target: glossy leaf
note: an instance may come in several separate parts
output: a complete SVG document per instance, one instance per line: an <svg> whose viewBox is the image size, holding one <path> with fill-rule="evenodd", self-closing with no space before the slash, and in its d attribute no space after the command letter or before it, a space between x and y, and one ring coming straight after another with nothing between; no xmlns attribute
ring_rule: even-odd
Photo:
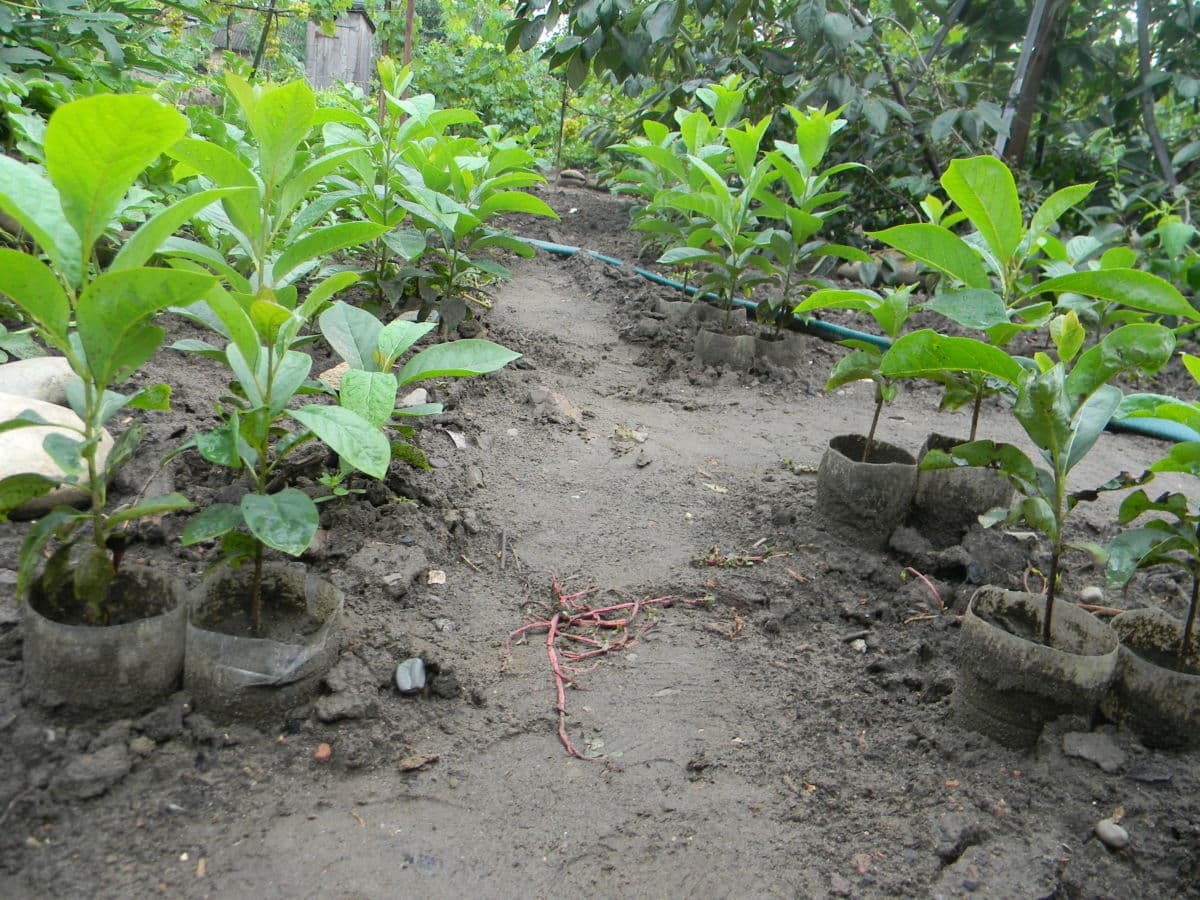
<svg viewBox="0 0 1200 900"><path fill-rule="evenodd" d="M357 413L343 407L315 405L290 410L288 414L306 427L338 454L344 461L359 470L377 479L385 478L390 460L390 449L387 439L378 427Z"/></svg>
<svg viewBox="0 0 1200 900"><path fill-rule="evenodd" d="M28 318L45 332L48 339L61 351L67 348L67 332L71 316L70 301L54 273L42 262L33 256L13 249L0 248L0 292L21 309Z"/></svg>
<svg viewBox="0 0 1200 900"><path fill-rule="evenodd" d="M58 200L58 194L53 184L34 169L0 152L0 208L17 220L49 257L54 268L61 273L72 286L78 286L81 282L83 268L80 238L68 220Z"/></svg>
<svg viewBox="0 0 1200 900"><path fill-rule="evenodd" d="M956 159L950 163L940 180L944 190L980 233L995 256L1003 263L1013 258L1024 233L1020 200L1012 173L1002 161L992 156L981 156L968 159Z"/></svg>
<svg viewBox="0 0 1200 900"><path fill-rule="evenodd" d="M1044 292L1055 293L1070 292L1118 303L1131 308L1154 314L1175 316L1190 321L1200 321L1200 315L1179 291L1168 282L1150 273L1132 269L1101 269L1072 273L1042 281L1024 296L1032 296Z"/></svg>
<svg viewBox="0 0 1200 900"><path fill-rule="evenodd" d="M868 235L898 250L912 259L922 262L972 288L986 289L990 287L990 280L976 251L963 240L945 228L926 223L914 223L896 226L877 232L869 232Z"/></svg>
<svg viewBox="0 0 1200 900"><path fill-rule="evenodd" d="M946 372L973 372L995 378L1014 386L1019 386L1025 379L1025 370L1013 357L996 347L971 338L946 336L928 329L904 335L897 339L884 356L881 365L881 372L888 377L933 377Z"/></svg>
<svg viewBox="0 0 1200 900"><path fill-rule="evenodd" d="M403 386L422 379L448 377L470 377L494 371L517 359L522 355L489 341L478 339L465 339L426 348L409 359L398 374L399 384Z"/></svg>
<svg viewBox="0 0 1200 900"><path fill-rule="evenodd" d="M383 325L375 316L362 309L338 300L319 317L320 328L326 340L338 355L353 369L368 371L378 371L379 367L376 363L376 354Z"/></svg>
<svg viewBox="0 0 1200 900"><path fill-rule="evenodd" d="M310 546L319 524L319 514L316 506L308 495L297 489L290 488L271 495L251 493L241 498L240 511L251 534L265 545L293 556L298 556Z"/></svg>
<svg viewBox="0 0 1200 900"><path fill-rule="evenodd" d="M342 222L313 232L287 246L274 263L271 270L272 284L284 284L289 276L305 263L325 258L332 253L361 245L373 240L387 230L385 226L370 222Z"/></svg>

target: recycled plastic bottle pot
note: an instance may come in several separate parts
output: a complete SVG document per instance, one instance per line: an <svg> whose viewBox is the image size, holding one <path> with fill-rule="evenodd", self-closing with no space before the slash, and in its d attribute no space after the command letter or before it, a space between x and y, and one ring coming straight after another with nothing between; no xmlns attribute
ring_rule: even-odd
<svg viewBox="0 0 1200 900"><path fill-rule="evenodd" d="M1105 712L1134 730L1147 747L1175 750L1200 747L1200 653L1195 648L1195 638L1191 651L1180 661L1177 653L1184 631L1182 623L1159 609L1138 609L1122 613L1113 619L1111 625L1120 642L1116 676L1109 696L1105 702Z"/></svg>
<svg viewBox="0 0 1200 900"><path fill-rule="evenodd" d="M184 685L199 709L215 721L272 721L309 701L338 655L338 639L344 599L342 592L301 565L268 562L263 566L262 617L264 636L256 637L250 635L249 612L254 570L250 565L221 570L204 581L193 593L187 633Z"/></svg>
<svg viewBox="0 0 1200 900"><path fill-rule="evenodd" d="M182 582L153 568L126 564L108 588L109 603L121 612L123 622L107 625L67 624L53 619L55 606L36 583L22 609L24 693L38 704L75 711L132 714L149 709L177 689L183 665L188 592Z"/></svg>
<svg viewBox="0 0 1200 900"><path fill-rule="evenodd" d="M1065 714L1092 716L1109 688L1116 672L1118 652L1117 636L1107 624L1069 602L1055 601L1050 647L1040 642L1045 606L1045 596L984 585L972 597L963 620L959 644L959 680L952 697L955 720L963 727L983 733L1000 743L1013 748L1027 748L1035 744L1045 723Z"/></svg>
<svg viewBox="0 0 1200 900"><path fill-rule="evenodd" d="M804 341L799 335L788 332L771 336L762 336L755 338L755 357L758 368L769 372L773 369L786 369L793 370L799 368L803 354Z"/></svg>
<svg viewBox="0 0 1200 900"><path fill-rule="evenodd" d="M962 466L951 469L918 470L916 487L907 523L939 549L959 543L969 528L977 523L978 517L996 507L1006 507L1012 502L1013 488L1006 478L994 470L980 467ZM927 437L918 455L918 464L930 449L948 451L967 440L934 433Z"/></svg>
<svg viewBox="0 0 1200 900"><path fill-rule="evenodd" d="M742 334L727 334L702 328L696 332L694 344L694 357L696 365L705 367L709 366L737 371L749 371L755 363L755 339L752 335Z"/></svg>
<svg viewBox="0 0 1200 900"><path fill-rule="evenodd" d="M855 539L859 546L877 550L886 547L892 532L905 520L915 488L917 476L916 461L907 451L878 439L873 443L869 460L862 461L867 439L860 434L833 436L817 469L817 511L833 529Z"/></svg>

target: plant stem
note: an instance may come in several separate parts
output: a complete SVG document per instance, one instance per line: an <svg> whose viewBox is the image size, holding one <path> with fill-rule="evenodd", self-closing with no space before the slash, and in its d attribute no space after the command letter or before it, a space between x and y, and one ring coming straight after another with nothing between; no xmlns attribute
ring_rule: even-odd
<svg viewBox="0 0 1200 900"><path fill-rule="evenodd" d="M251 602L251 624L252 634L257 637L261 635L262 629L262 586L263 564L263 545L260 541L256 543L254 561L254 573Z"/></svg>
<svg viewBox="0 0 1200 900"><path fill-rule="evenodd" d="M875 433L884 403L882 394L877 385L876 398L876 406L869 432L864 447L862 462L867 462L869 458L871 450L873 446Z"/></svg>
<svg viewBox="0 0 1200 900"><path fill-rule="evenodd" d="M1186 657L1191 645L1198 604L1200 597L1200 572L1194 572L1189 608L1179 652L1179 659L1181 663Z"/></svg>
<svg viewBox="0 0 1200 900"><path fill-rule="evenodd" d="M1061 545L1057 540L1052 550L1051 563L1048 578L1042 638L1043 644L1048 647L1052 646L1051 631L1057 579L1061 552Z"/></svg>
<svg viewBox="0 0 1200 900"><path fill-rule="evenodd" d="M983 394L982 389L976 394L972 415L969 437L969 441L974 441L976 437L983 399Z"/></svg>

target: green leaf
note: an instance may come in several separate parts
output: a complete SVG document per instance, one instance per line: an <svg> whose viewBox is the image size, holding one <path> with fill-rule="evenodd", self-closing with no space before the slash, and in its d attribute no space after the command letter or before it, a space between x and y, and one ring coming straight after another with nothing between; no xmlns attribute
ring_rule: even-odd
<svg viewBox="0 0 1200 900"><path fill-rule="evenodd" d="M269 392L263 399L263 405L267 406L274 415L282 412L308 377L312 364L312 359L308 354L297 351L287 351L277 363L269 388Z"/></svg>
<svg viewBox="0 0 1200 900"><path fill-rule="evenodd" d="M992 155L952 160L940 181L947 194L964 213L983 237L997 258L1003 264L1014 257L1023 235L1023 227L1020 200L1012 173L1004 163Z"/></svg>
<svg viewBox="0 0 1200 900"><path fill-rule="evenodd" d="M941 291L924 306L966 328L985 331L994 326L1010 322L1008 310L999 294L989 289L966 288Z"/></svg>
<svg viewBox="0 0 1200 900"><path fill-rule="evenodd" d="M160 383L141 388L127 399L126 404L133 408L151 411L166 411L170 409L170 399L173 391L168 384Z"/></svg>
<svg viewBox="0 0 1200 900"><path fill-rule="evenodd" d="M971 338L945 336L932 330L926 329L900 336L884 355L880 368L884 375L892 378L933 377L946 372L977 373L997 379L1018 387L1025 379L1025 370L1015 359L997 347Z"/></svg>
<svg viewBox="0 0 1200 900"><path fill-rule="evenodd" d="M1086 454L1096 442L1107 426L1122 400L1122 392L1113 385L1103 385L1088 397L1080 407L1073 418L1070 438L1066 446L1065 461L1065 470L1070 471Z"/></svg>
<svg viewBox="0 0 1200 900"><path fill-rule="evenodd" d="M71 314L70 301L54 273L37 258L13 249L0 248L0 292L20 308L29 320L41 328L52 343L61 351L67 348L67 335Z"/></svg>
<svg viewBox="0 0 1200 900"><path fill-rule="evenodd" d="M1056 346L1060 358L1065 362L1069 362L1074 359L1081 349L1086 338L1086 332L1074 311L1070 311L1066 314L1059 316L1052 320L1049 327L1049 333Z"/></svg>
<svg viewBox="0 0 1200 900"><path fill-rule="evenodd" d="M1097 344L1085 351L1079 358L1066 381L1066 389L1074 396L1085 397L1120 373L1134 368L1148 374L1154 373L1169 361L1175 349L1176 341L1173 332L1164 326L1147 323L1125 325L1109 333Z"/></svg>
<svg viewBox="0 0 1200 900"><path fill-rule="evenodd" d="M358 246L375 239L387 230L385 226L370 222L342 222L313 232L289 245L274 262L271 272L272 286L285 284L288 277L302 265L311 261L323 258L335 252Z"/></svg>
<svg viewBox="0 0 1200 900"><path fill-rule="evenodd" d="M211 179L220 188L250 188L254 190L236 192L222 199L222 206L230 221L238 231L247 236L258 235L263 231L263 211L260 185L253 172L231 152L213 143L196 139L183 139L170 148L168 155L183 164L176 167L176 176L181 177L187 169L199 172Z"/></svg>
<svg viewBox="0 0 1200 900"><path fill-rule="evenodd" d="M264 184L279 187L295 166L298 147L313 127L317 103L312 91L302 79L280 86L253 86L233 72L227 72L225 81L230 91L237 100L259 145L259 158Z"/></svg>
<svg viewBox="0 0 1200 900"><path fill-rule="evenodd" d="M436 327L435 323L430 322L416 323L401 319L397 319L385 326L380 333L377 342L377 351L380 357L379 368L385 371L390 369L392 364L423 337Z"/></svg>
<svg viewBox="0 0 1200 900"><path fill-rule="evenodd" d="M90 546L80 554L75 561L72 573L73 590L76 597L86 602L93 610L101 608L107 596L108 590L116 575L112 558L105 547Z"/></svg>
<svg viewBox="0 0 1200 900"><path fill-rule="evenodd" d="M1028 297L1047 292L1056 293L1070 292L1119 303L1130 308L1159 315L1171 315L1190 321L1200 321L1200 315L1180 292L1168 282L1150 273L1138 270L1117 268L1092 270L1067 274L1041 282L1023 296Z"/></svg>
<svg viewBox="0 0 1200 900"><path fill-rule="evenodd" d="M187 132L188 122L182 114L144 94L109 95L101 94L67 103L51 116L45 135L45 156L48 173L59 193L64 214L80 238L82 258L87 259L97 239L103 234L121 202L140 173Z"/></svg>
<svg viewBox="0 0 1200 900"><path fill-rule="evenodd" d="M299 490L289 488L272 495L248 494L241 499L241 513L251 534L265 545L293 556L300 556L310 545L319 525L319 514L316 506L308 495Z"/></svg>
<svg viewBox="0 0 1200 900"><path fill-rule="evenodd" d="M391 454L387 439L380 429L357 413L342 407L315 405L289 411L289 415L306 427L338 454L344 461L374 478L383 479L386 475Z"/></svg>
<svg viewBox="0 0 1200 900"><path fill-rule="evenodd" d="M0 152L0 207L20 223L49 257L54 268L73 286L80 285L83 271L80 238L68 221L59 202L56 188L31 166L25 165Z"/></svg>
<svg viewBox="0 0 1200 900"><path fill-rule="evenodd" d="M312 320L332 296L360 280L360 276L354 272L341 272L330 276L311 289L306 296L304 303L300 307L299 313L302 319L307 322Z"/></svg>
<svg viewBox="0 0 1200 900"><path fill-rule="evenodd" d="M44 549L60 528L66 529L89 517L88 513L59 506L34 523L27 531L18 555L18 575L15 595L19 598L26 596L33 581L38 564L42 561Z"/></svg>
<svg viewBox="0 0 1200 900"><path fill-rule="evenodd" d="M897 226L878 232L869 232L868 235L900 251L913 260L922 262L972 288L990 289L990 281L979 255L973 248L946 228L926 223L915 223Z"/></svg>
<svg viewBox="0 0 1200 900"><path fill-rule="evenodd" d="M1107 545L1106 585L1112 588L1119 588L1125 585L1142 565L1145 559L1156 557L1155 548L1165 543L1166 537L1160 530L1143 527L1122 532L1113 538Z"/></svg>
<svg viewBox="0 0 1200 900"><path fill-rule="evenodd" d="M476 214L480 220L486 222L499 213L521 213L549 217L555 219L559 218L556 212L537 196L520 191L504 191L495 193L488 197L477 207Z"/></svg>
<svg viewBox="0 0 1200 900"><path fill-rule="evenodd" d="M195 437L195 447L202 457L209 462L235 469L240 467L241 461L238 450L238 442L239 432L237 420L207 432L198 433Z"/></svg>
<svg viewBox="0 0 1200 900"><path fill-rule="evenodd" d="M470 377L497 370L522 356L493 342L477 339L465 339L426 348L409 359L398 374L398 379L401 386L423 379L449 377Z"/></svg>
<svg viewBox="0 0 1200 900"><path fill-rule="evenodd" d="M101 274L86 287L78 300L76 314L79 336L87 356L88 366L97 385L103 387L121 380L148 360L162 342L163 330L147 324L148 319L163 308L189 304L205 293L214 283L214 277L176 270L141 268Z"/></svg>
<svg viewBox="0 0 1200 900"><path fill-rule="evenodd" d="M717 254L711 251L698 248L686 247L676 247L667 251L657 259L658 264L673 265L685 264L700 261L719 262L720 258Z"/></svg>
<svg viewBox="0 0 1200 900"><path fill-rule="evenodd" d="M0 481L0 521L6 521L9 514L31 500L44 495L59 485L59 481L48 476L30 473L10 475Z"/></svg>
<svg viewBox="0 0 1200 900"><path fill-rule="evenodd" d="M375 316L363 309L338 301L320 315L319 323L322 333L335 352L352 368L369 372L380 371L375 356L383 326Z"/></svg>
<svg viewBox="0 0 1200 900"><path fill-rule="evenodd" d="M1043 202L1031 219L1029 234L1031 239L1036 239L1047 232L1063 214L1083 201L1095 187L1095 183L1069 186L1055 192Z"/></svg>
<svg viewBox="0 0 1200 900"><path fill-rule="evenodd" d="M217 188L190 195L166 207L147 220L124 244L106 271L119 271L143 266L181 226L192 219L202 210L214 202L238 191L249 191L249 188Z"/></svg>
<svg viewBox="0 0 1200 900"><path fill-rule="evenodd" d="M192 504L187 498L177 492L167 495L147 499L133 506L118 510L109 517L109 524L117 524L142 518L161 515L190 508Z"/></svg>
<svg viewBox="0 0 1200 900"><path fill-rule="evenodd" d="M82 457L83 441L55 431L46 435L43 441L43 448L46 453L63 472L68 476L68 480L74 481L84 474L84 466Z"/></svg>
<svg viewBox="0 0 1200 900"><path fill-rule="evenodd" d="M399 383L392 373L351 369L344 374L339 393L339 401L341 406L358 414L374 426L381 427L390 421L396 404Z"/></svg>
<svg viewBox="0 0 1200 900"><path fill-rule="evenodd" d="M189 520L182 533L181 542L184 547L215 539L240 526L243 521L242 510L237 506L226 503L216 503L203 510Z"/></svg>

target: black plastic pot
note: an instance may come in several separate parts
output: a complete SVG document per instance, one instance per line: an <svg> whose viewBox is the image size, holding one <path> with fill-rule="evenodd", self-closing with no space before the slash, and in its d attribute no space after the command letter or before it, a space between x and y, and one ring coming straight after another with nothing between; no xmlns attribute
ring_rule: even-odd
<svg viewBox="0 0 1200 900"><path fill-rule="evenodd" d="M996 507L1006 507L1012 502L1013 488L1006 478L994 470L978 467L963 466L952 469L918 470L917 483L907 523L918 531L936 547L943 548L959 543L969 528L976 524L979 516ZM918 456L918 463L930 449L948 451L965 440L934 433L927 437Z"/></svg>
<svg viewBox="0 0 1200 900"><path fill-rule="evenodd" d="M193 593L187 635L184 686L191 693L198 708L215 721L273 721L308 702L338 655L339 626L345 598L341 591L297 564L267 563L263 570L263 637L251 637L248 616L254 571L248 564L235 570L224 569L204 581Z"/></svg>
<svg viewBox="0 0 1200 900"><path fill-rule="evenodd" d="M1111 621L1120 643L1117 671L1110 694L1105 703L1105 712L1134 730L1146 746L1164 749L1188 749L1200 746L1200 653L1194 649L1180 661L1177 653L1184 632L1182 623L1158 609L1138 609L1122 613Z"/></svg>
<svg viewBox="0 0 1200 900"><path fill-rule="evenodd" d="M863 457L866 440L865 436L852 434L832 438L817 470L817 511L832 529L855 539L859 545L873 550L886 547L892 532L905 520L916 484L917 472L915 459L902 448L877 440L873 443L870 457L864 462Z"/></svg>
<svg viewBox="0 0 1200 900"><path fill-rule="evenodd" d="M1040 595L984 585L972 597L963 620L959 648L959 681L952 697L955 718L962 727L978 731L1009 747L1026 748L1035 744L1045 723L1065 714L1092 716L1108 690L1116 671L1118 649L1117 636L1108 625L1069 602L1055 601L1051 647L1039 643L1046 599Z"/></svg>
<svg viewBox="0 0 1200 900"><path fill-rule="evenodd" d="M54 619L54 606L37 585L22 608L24 695L41 705L79 711L130 714L149 709L177 689L183 665L187 590L179 580L147 567L125 565L109 589L109 599L129 620L111 625L66 624Z"/></svg>

